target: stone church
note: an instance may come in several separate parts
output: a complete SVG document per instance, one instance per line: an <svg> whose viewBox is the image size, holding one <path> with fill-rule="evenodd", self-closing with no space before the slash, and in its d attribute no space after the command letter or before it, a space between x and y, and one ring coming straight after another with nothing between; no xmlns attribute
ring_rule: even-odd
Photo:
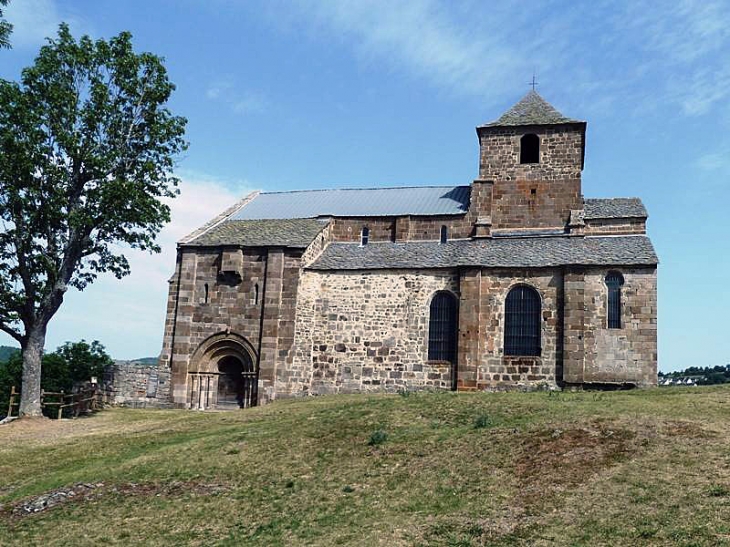
<svg viewBox="0 0 730 547"><path fill-rule="evenodd" d="M581 178L585 156L586 122L564 116L533 90L495 121L478 126L479 174L470 185L254 192L178 243L176 270L171 278L160 370L170 374L170 397L175 406L199 409L241 407L267 403L277 398L318 394L427 389L459 390L650 386L657 382L657 257L646 232L647 211L639 198L590 199L582 195Z"/></svg>

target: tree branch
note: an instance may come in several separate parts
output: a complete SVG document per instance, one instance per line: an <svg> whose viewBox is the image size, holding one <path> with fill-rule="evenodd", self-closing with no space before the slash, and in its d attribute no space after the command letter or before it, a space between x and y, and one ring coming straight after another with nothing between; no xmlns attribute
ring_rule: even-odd
<svg viewBox="0 0 730 547"><path fill-rule="evenodd" d="M17 331L11 327L4 324L4 323L0 322L0 331L4 332L13 338L17 341L22 345L25 338Z"/></svg>

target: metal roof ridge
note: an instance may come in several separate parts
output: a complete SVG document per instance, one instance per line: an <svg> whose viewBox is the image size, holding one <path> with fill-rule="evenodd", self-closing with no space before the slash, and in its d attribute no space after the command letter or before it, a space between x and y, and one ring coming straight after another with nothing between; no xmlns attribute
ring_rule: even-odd
<svg viewBox="0 0 730 547"><path fill-rule="evenodd" d="M455 185L422 185L400 186L378 187L351 187L345 188L341 187L333 188L305 189L273 191L261 191L259 195L284 194L288 194L310 192L346 191L379 190L419 189L422 188L470 188L470 185L464 185L459 184Z"/></svg>

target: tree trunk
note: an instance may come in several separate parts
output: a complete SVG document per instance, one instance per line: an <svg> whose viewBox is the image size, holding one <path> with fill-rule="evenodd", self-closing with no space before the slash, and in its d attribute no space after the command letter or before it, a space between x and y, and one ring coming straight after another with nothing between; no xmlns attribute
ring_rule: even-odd
<svg viewBox="0 0 730 547"><path fill-rule="evenodd" d="M38 325L31 329L25 345L22 349L23 366L22 373L22 385L19 412L19 417L35 417L42 416L41 401L41 371L43 351L45 343L46 331L46 325Z"/></svg>

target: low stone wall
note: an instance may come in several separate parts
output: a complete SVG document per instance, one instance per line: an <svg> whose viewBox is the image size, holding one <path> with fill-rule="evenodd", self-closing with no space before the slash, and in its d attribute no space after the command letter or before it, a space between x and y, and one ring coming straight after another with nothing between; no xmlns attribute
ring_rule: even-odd
<svg viewBox="0 0 730 547"><path fill-rule="evenodd" d="M116 361L111 365L105 368L101 386L107 404L137 408L167 408L172 407L170 400L170 372L155 365L126 361Z"/></svg>

